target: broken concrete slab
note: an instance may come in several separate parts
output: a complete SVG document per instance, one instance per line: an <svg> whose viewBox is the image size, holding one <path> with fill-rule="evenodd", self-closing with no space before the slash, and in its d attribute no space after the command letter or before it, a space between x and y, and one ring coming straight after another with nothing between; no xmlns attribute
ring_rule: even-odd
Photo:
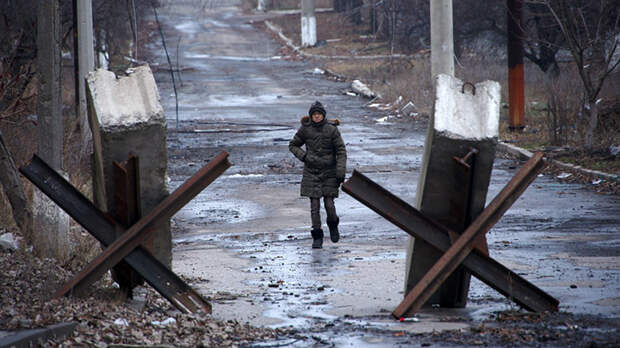
<svg viewBox="0 0 620 348"><path fill-rule="evenodd" d="M111 196L114 191L113 172L113 162L122 162L132 153L139 158L141 209L143 214L148 214L155 206L169 195L167 177L166 121L158 90L150 68L145 65L128 71L128 76L117 76L112 72L100 69L90 73L87 78L89 105L89 122L93 133L94 153L94 197L96 205L105 212L112 211L113 200ZM157 228L154 234L154 254L157 259L170 268L171 262L171 241L170 226L169 222Z"/></svg>

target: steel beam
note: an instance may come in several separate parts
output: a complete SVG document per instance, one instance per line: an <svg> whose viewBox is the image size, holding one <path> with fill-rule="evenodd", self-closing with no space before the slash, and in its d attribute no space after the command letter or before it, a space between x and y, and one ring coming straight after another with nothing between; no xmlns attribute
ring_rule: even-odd
<svg viewBox="0 0 620 348"><path fill-rule="evenodd" d="M141 218L141 209L139 176L139 159L131 152L128 159L120 163L115 161L111 164L113 165L112 175L114 187L112 214L115 221L124 227L129 228ZM143 278L136 273L125 261L122 261L111 269L112 277L118 284L121 290L127 297L132 298L133 290L136 286L144 283ZM149 239L141 244L153 254L153 237L151 234ZM116 238L121 237L118 234Z"/></svg>
<svg viewBox="0 0 620 348"><path fill-rule="evenodd" d="M473 249L475 240L489 231L535 179L540 171L545 167L542 152L537 152L526 163L483 211L467 228L459 238L448 249L408 294L392 313L395 317L400 318L406 314L411 315L415 314L448 277L461 263Z"/></svg>
<svg viewBox="0 0 620 348"><path fill-rule="evenodd" d="M77 293L102 277L105 272L114 266L133 250L143 242L158 223L169 219L179 210L231 166L227 159L228 153L222 152L178 188L169 196L161 202L147 215L141 219L125 232L121 232L121 236L111 244L80 273L63 287L64 293L57 292L57 296L62 296L76 288Z"/></svg>
<svg viewBox="0 0 620 348"><path fill-rule="evenodd" d="M55 202L77 222L81 225L105 246L109 246L115 242L117 229L122 230L124 229L110 217L102 212L88 199L38 157L35 155L27 165L20 168L20 172ZM137 246L124 258L130 266L140 274L154 288L180 310L184 312L195 312L202 310L207 313L211 313L211 305L174 273L155 258L141 246ZM70 294L72 287L60 290L57 294ZM229 156L225 151L217 156L220 160ZM227 166L231 166L226 159Z"/></svg>
<svg viewBox="0 0 620 348"><path fill-rule="evenodd" d="M354 170L353 174L342 186L343 191L349 194L415 238L422 239L441 252L448 250L452 244L450 240L450 230L432 219L424 215L407 203L391 193L359 172ZM549 311L557 311L559 302L548 294L488 256L475 249L461 263L475 276L488 285L527 310L538 312Z"/></svg>

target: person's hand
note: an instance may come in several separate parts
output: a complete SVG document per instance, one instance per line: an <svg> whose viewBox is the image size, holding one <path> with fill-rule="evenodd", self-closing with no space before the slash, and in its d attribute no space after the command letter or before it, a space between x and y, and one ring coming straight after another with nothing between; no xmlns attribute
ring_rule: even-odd
<svg viewBox="0 0 620 348"><path fill-rule="evenodd" d="M345 177L343 176L338 176L337 179L338 184L342 184L345 180Z"/></svg>

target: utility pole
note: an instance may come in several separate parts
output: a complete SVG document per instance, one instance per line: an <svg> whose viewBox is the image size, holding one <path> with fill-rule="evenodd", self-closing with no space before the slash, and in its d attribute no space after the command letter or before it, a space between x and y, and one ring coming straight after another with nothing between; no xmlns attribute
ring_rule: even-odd
<svg viewBox="0 0 620 348"><path fill-rule="evenodd" d="M61 27L60 0L39 0L38 5L37 35L38 81L38 97L37 104L38 126L38 155L56 171L62 171L63 133L62 104ZM43 256L54 257L63 260L69 251L68 236L69 218L55 204L39 191L35 190L33 209L34 219L33 243L38 253Z"/></svg>
<svg viewBox="0 0 620 348"><path fill-rule="evenodd" d="M307 47L314 46L317 41L316 27L315 6L316 3L315 0L301 0L302 13L301 14L301 43L302 47Z"/></svg>
<svg viewBox="0 0 620 348"><path fill-rule="evenodd" d="M449 185L445 187L444 182L449 182L454 174L451 162L441 163L446 158L450 159L469 145L469 139L453 142L440 132L436 132L436 110L432 111L428 128L417 186L415 207L426 214L446 223L459 232L463 230L463 222L469 218L469 212L461 209L450 218L457 221L448 221L442 207L468 205L471 199L462 192L457 192ZM430 0L431 34L431 70L436 104L444 103L451 98L453 86L447 89L445 87L454 81L454 58L452 0ZM406 294L416 285L439 258L438 254L427 242L410 237L407 251L404 289ZM438 303L445 307L464 307L467 300L470 275L460 269L453 273L440 289L428 300L427 304ZM455 115L440 108L439 120L448 124L456 124L463 121ZM441 94L437 89L439 81L444 81L444 89ZM464 113L460 118L466 117L468 121L476 115ZM464 107L471 104L471 100L463 99ZM464 98L465 94L458 93L456 98ZM458 187L467 187L461 183ZM432 202L441 203L437 206Z"/></svg>
<svg viewBox="0 0 620 348"><path fill-rule="evenodd" d="M74 0L74 8L76 12L77 21L76 25L77 31L77 49L76 51L78 63L77 67L78 69L76 87L78 90L78 113L81 137L81 142L83 151L87 150L87 145L92 136L88 123L85 76L90 72L94 70L93 21L92 12L92 0Z"/></svg>
<svg viewBox="0 0 620 348"><path fill-rule="evenodd" d="M62 121L61 78L61 18L59 0L40 0L39 4L37 40L38 72L39 77L37 110L38 116L38 156L56 170L60 170L62 165L63 130Z"/></svg>
<svg viewBox="0 0 620 348"><path fill-rule="evenodd" d="M509 130L521 130L525 127L524 116L524 89L523 42L522 42L524 35L521 21L522 15L522 0L508 0L508 7L507 22L508 32L508 58L509 80Z"/></svg>
<svg viewBox="0 0 620 348"><path fill-rule="evenodd" d="M453 11L452 0L430 0L431 36L431 72L433 80L439 74L446 74L454 77L454 55L453 32Z"/></svg>

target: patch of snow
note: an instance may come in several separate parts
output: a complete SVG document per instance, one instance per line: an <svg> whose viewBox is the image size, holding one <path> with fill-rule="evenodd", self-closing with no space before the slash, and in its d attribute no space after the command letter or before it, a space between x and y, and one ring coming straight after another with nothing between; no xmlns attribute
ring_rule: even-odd
<svg viewBox="0 0 620 348"><path fill-rule="evenodd" d="M16 238L10 233L5 233L1 235L0 236L0 247L4 249L11 250L16 250L19 248L19 244Z"/></svg>
<svg viewBox="0 0 620 348"><path fill-rule="evenodd" d="M164 326L176 324L176 319L170 317L162 321L154 321L153 320L152 325L159 326Z"/></svg>
<svg viewBox="0 0 620 348"><path fill-rule="evenodd" d="M389 118L390 117L386 116L375 120L377 123L381 123L386 122Z"/></svg>
<svg viewBox="0 0 620 348"><path fill-rule="evenodd" d="M262 177L265 175L261 174L247 174L243 175L238 173L236 174L230 175L227 177L234 178L240 178L257 177Z"/></svg>
<svg viewBox="0 0 620 348"><path fill-rule="evenodd" d="M114 321L114 323L115 325L120 326L129 326L129 324L127 320L122 318L119 318Z"/></svg>

